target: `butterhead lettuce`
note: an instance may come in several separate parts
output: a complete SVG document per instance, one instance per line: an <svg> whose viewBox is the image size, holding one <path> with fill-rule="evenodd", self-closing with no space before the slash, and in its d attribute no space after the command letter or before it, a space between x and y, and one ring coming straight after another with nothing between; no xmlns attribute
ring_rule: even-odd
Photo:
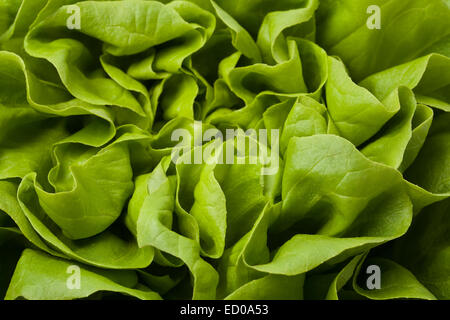
<svg viewBox="0 0 450 320"><path fill-rule="evenodd" d="M146 300L175 299L377 299L450 299L450 4L448 0L114 0L0 0L0 297L9 300L136 298Z"/></svg>

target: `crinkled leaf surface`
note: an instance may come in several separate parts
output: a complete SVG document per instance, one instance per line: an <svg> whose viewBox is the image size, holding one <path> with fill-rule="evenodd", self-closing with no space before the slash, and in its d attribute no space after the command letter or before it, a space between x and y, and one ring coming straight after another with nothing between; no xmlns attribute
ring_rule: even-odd
<svg viewBox="0 0 450 320"><path fill-rule="evenodd" d="M307 299L450 299L449 217L450 175L450 11L449 0L253 0L0 0L0 297L8 299L106 299L122 297L147 300L164 299L296 300ZM369 265L380 269L380 288L371 289L367 286ZM68 289L74 270L81 277L79 290Z"/></svg>

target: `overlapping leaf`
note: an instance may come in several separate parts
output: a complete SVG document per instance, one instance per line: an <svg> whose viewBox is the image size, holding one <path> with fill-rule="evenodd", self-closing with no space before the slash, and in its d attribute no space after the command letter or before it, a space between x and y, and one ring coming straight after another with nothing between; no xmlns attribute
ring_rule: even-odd
<svg viewBox="0 0 450 320"><path fill-rule="evenodd" d="M450 299L449 213L450 179L450 7L447 0L277 0L117 0L113 1L43 0L0 0L0 295L8 299L93 299L121 295L139 299ZM380 288L372 290L367 286L369 265L381 269ZM70 290L68 285L74 265L80 272L80 290ZM368 27L368 19L380 9L380 29ZM236 130L236 136L227 137L228 129ZM261 130L267 130L268 138L261 140ZM71 25L78 17L79 27Z"/></svg>

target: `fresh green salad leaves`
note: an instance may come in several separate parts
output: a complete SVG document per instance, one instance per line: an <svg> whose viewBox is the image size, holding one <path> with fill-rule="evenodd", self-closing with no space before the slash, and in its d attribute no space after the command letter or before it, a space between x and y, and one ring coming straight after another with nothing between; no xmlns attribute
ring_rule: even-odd
<svg viewBox="0 0 450 320"><path fill-rule="evenodd" d="M93 299L126 298L149 300L172 299L377 299L450 299L450 5L448 0L119 0L0 0L0 297L6 299Z"/></svg>

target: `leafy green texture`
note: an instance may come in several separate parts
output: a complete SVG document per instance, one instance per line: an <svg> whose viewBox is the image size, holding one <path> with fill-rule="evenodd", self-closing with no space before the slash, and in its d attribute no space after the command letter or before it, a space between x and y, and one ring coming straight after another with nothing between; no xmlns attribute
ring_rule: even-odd
<svg viewBox="0 0 450 320"><path fill-rule="evenodd" d="M450 5L448 0L114 0L0 0L0 297L7 299L185 299L331 299L450 299Z"/></svg>
<svg viewBox="0 0 450 320"><path fill-rule="evenodd" d="M365 284L363 283L361 288L356 281L354 282L355 290L360 294L369 298L377 300L389 299L408 298L434 300L435 298L425 286L420 283L410 271L399 265L387 259L373 258L366 261L362 266L363 268L369 265L378 265L383 271L383 278L379 290L364 290Z"/></svg>
<svg viewBox="0 0 450 320"><path fill-rule="evenodd" d="M90 268L83 268L80 272L80 278L82 282L79 290L67 290L67 272L71 266L70 262L55 258L50 257L46 254L27 249L23 253L17 265L13 278L13 284L8 290L5 299L14 299L18 297L23 297L27 299L67 299L84 298L100 291L118 292L144 299L154 300L160 298L158 294L152 291L144 286L137 283L137 275L132 271L124 271L121 273L102 270L97 270Z"/></svg>

